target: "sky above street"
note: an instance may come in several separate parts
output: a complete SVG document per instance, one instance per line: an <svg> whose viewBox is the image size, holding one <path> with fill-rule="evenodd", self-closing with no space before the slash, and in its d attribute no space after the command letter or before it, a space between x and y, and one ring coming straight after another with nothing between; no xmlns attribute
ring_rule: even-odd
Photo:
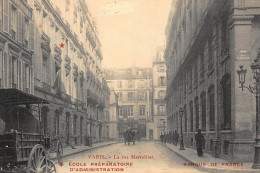
<svg viewBox="0 0 260 173"><path fill-rule="evenodd" d="M171 0L86 0L89 9L91 14L95 19L102 47L101 47L104 59L102 63L103 67L112 68L125 68L133 66L144 67L151 66L154 57L156 53L157 48L165 45L165 31L171 4Z"/></svg>

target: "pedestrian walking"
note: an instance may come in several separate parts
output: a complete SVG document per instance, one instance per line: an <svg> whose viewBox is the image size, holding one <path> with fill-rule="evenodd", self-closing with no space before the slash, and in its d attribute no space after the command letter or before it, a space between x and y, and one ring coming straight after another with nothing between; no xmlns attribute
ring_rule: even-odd
<svg viewBox="0 0 260 173"><path fill-rule="evenodd" d="M197 135L196 133L195 137L197 148L197 153L199 157L202 157L203 155L203 148L202 150L204 140L204 136L201 132L201 129L199 129Z"/></svg>
<svg viewBox="0 0 260 173"><path fill-rule="evenodd" d="M163 143L166 144L167 137L165 132L164 134L163 137Z"/></svg>
<svg viewBox="0 0 260 173"><path fill-rule="evenodd" d="M173 143L172 142L172 131L170 131L169 134L168 139L169 137L169 144Z"/></svg>
<svg viewBox="0 0 260 173"><path fill-rule="evenodd" d="M176 146L177 146L179 138L179 134L178 134L177 130L175 131L176 135Z"/></svg>
<svg viewBox="0 0 260 173"><path fill-rule="evenodd" d="M161 143L163 143L163 134L161 132L160 139L161 139Z"/></svg>

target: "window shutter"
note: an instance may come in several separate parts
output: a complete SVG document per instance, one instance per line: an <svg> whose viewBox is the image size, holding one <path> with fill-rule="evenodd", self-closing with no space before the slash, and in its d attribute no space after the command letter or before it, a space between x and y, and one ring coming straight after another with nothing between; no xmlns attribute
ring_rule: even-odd
<svg viewBox="0 0 260 173"><path fill-rule="evenodd" d="M4 0L3 3L4 1L3 8L4 15L3 18L4 16L3 21L3 26L4 24L3 28L4 32L8 32L9 30L9 18L8 20L9 14L9 7L8 0Z"/></svg>
<svg viewBox="0 0 260 173"><path fill-rule="evenodd" d="M29 26L29 38L30 46L30 50L34 50L34 27L33 22L30 21Z"/></svg>

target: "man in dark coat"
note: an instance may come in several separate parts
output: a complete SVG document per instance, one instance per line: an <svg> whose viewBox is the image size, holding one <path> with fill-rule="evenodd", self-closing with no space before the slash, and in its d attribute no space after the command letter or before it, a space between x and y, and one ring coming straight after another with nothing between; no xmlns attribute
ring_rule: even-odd
<svg viewBox="0 0 260 173"><path fill-rule="evenodd" d="M197 153L199 157L202 157L203 156L203 152L202 148L204 140L204 135L202 134L200 129L199 128L197 135L196 133L195 137L197 148Z"/></svg>
<svg viewBox="0 0 260 173"><path fill-rule="evenodd" d="M161 132L160 139L161 139L161 143L163 143L163 134Z"/></svg>
<svg viewBox="0 0 260 173"><path fill-rule="evenodd" d="M178 134L177 130L175 131L176 135L176 146L177 146L179 138L179 134Z"/></svg>

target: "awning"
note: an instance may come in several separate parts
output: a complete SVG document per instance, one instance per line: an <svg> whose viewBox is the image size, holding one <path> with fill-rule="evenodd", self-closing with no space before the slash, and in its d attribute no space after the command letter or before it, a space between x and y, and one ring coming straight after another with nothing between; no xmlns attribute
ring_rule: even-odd
<svg viewBox="0 0 260 173"><path fill-rule="evenodd" d="M12 89L0 89L0 105L19 105L36 104L48 104L50 103L46 100L33 95L27 93L20 90L11 88Z"/></svg>

